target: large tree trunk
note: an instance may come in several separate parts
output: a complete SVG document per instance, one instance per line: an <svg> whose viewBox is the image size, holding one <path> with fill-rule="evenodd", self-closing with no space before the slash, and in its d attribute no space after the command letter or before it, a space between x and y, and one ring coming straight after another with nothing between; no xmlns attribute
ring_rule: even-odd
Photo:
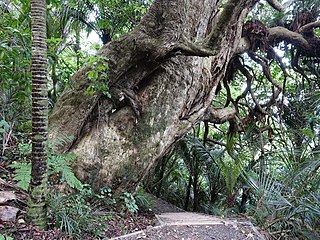
<svg viewBox="0 0 320 240"><path fill-rule="evenodd" d="M87 66L73 76L74 88L65 90L56 105L50 118L50 138L53 139L64 136L75 136L75 140L64 146L60 151L71 151L79 156L74 168L79 178L98 187L107 185L118 191L123 190L133 190L154 164L164 156L173 144L185 134L205 113L212 101L217 84L224 76L227 64L237 49L241 36L243 18L254 4L254 0L230 1L219 14L218 0L156 0L147 14L135 30L116 41L108 43L100 50L99 55L108 57L109 68L108 79L113 101L97 93L91 96L85 93L89 83L86 73L91 69ZM124 104L114 103L121 102L121 96L125 96Z"/></svg>

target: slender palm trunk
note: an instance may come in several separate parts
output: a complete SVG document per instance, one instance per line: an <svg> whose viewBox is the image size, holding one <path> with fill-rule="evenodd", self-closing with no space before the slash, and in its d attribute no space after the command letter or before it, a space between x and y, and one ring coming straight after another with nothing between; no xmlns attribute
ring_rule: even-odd
<svg viewBox="0 0 320 240"><path fill-rule="evenodd" d="M28 209L27 213L30 220L33 224L43 229L47 228L47 217L46 204L47 186L46 167L47 157L45 147L47 138L48 112L47 81L47 64L46 25L46 0L31 0L31 15L32 23L31 27L32 35L32 64L31 68L32 76L32 153L32 167L30 189L30 197L28 203Z"/></svg>
<svg viewBox="0 0 320 240"><path fill-rule="evenodd" d="M187 212L188 209L190 197L191 192L192 180L192 176L190 172L189 176L187 188L186 193L185 201L184 206L184 210L186 210Z"/></svg>

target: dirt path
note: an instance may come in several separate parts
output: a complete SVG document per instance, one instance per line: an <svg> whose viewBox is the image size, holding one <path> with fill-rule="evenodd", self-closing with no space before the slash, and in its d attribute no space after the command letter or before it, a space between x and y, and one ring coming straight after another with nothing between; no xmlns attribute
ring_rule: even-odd
<svg viewBox="0 0 320 240"><path fill-rule="evenodd" d="M154 227L150 227L145 230L114 238L114 240L133 240L140 239L161 240L159 239L168 240L205 240L209 239L222 240L238 240L242 239L261 240L264 238L251 223L243 219L220 218L204 214L186 212L169 203L157 198L153 197L154 204L153 209L156 215L159 225Z"/></svg>

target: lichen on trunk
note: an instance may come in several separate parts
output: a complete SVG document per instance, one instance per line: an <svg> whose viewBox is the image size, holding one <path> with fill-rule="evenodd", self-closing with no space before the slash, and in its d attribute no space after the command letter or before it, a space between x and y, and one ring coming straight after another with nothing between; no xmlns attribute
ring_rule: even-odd
<svg viewBox="0 0 320 240"><path fill-rule="evenodd" d="M206 45L207 37L223 14L218 14L219 8L218 1L210 0L172 0L168 1L156 0L147 14L135 30L121 38L106 45L99 51L99 55L108 57L110 69L108 74L110 91L115 101L122 94L126 96L130 94L131 101L136 101L139 108L139 117L132 104L114 105L114 102L98 93L92 96L86 95L85 90L88 85L86 74L89 68L82 68L73 78L75 87L64 92L56 105L50 118L50 138L55 138L63 136L75 136L75 141L64 147L60 151L71 151L79 156L74 168L78 177L98 188L107 185L117 191L126 190L134 190L153 165L163 157L174 143L179 139L204 115L214 96L215 88L224 75L227 64L233 55L241 37L242 20L255 1L237 1L237 6L224 27L225 31L220 33L218 43L213 56L202 57L203 51L195 51L202 54L192 54L189 49L186 53L184 47L192 42L199 46Z"/></svg>

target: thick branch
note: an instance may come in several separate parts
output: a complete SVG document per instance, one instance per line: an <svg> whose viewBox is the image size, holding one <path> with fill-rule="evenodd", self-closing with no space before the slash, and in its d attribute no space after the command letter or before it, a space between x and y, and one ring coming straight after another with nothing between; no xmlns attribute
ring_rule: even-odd
<svg viewBox="0 0 320 240"><path fill-rule="evenodd" d="M235 118L236 116L236 110L233 108L228 107L226 108L216 108L210 107L202 120L207 121L212 123L221 124L225 122Z"/></svg>
<svg viewBox="0 0 320 240"><path fill-rule="evenodd" d="M283 12L285 8L276 0L267 0L267 1L270 5L272 7L277 10L281 12Z"/></svg>
<svg viewBox="0 0 320 240"><path fill-rule="evenodd" d="M316 28L320 27L320 21L316 22L309 23L299 28L298 31L299 33L303 33L308 31L314 28Z"/></svg>
<svg viewBox="0 0 320 240"><path fill-rule="evenodd" d="M279 26L271 28L268 29L268 33L269 33L267 41L272 45L272 43L282 41L287 41L288 43L292 43L292 44L305 50L310 50L311 47L307 40L305 39L301 33L308 31L312 28L320 27L320 22L312 22L314 23L307 24L300 28L299 32L295 32L291 31L286 28ZM250 49L250 43L247 38L243 37L240 41L240 43L237 48L236 53L240 54Z"/></svg>
<svg viewBox="0 0 320 240"><path fill-rule="evenodd" d="M177 45L172 51L173 54L180 55L192 56L207 57L212 56L216 53L206 46L203 45L199 43L196 43L192 42L185 37L182 37L182 42Z"/></svg>
<svg viewBox="0 0 320 240"><path fill-rule="evenodd" d="M286 40L286 41L299 46L307 50L309 49L309 44L307 40L303 38L304 37L300 34L289 30L283 27L281 27L277 26L279 27L274 27L269 29L269 34L268 41L271 42L278 40Z"/></svg>
<svg viewBox="0 0 320 240"><path fill-rule="evenodd" d="M237 54L241 54L248 50L250 47L250 41L247 39L249 38L243 37L240 40L240 41L235 52Z"/></svg>

